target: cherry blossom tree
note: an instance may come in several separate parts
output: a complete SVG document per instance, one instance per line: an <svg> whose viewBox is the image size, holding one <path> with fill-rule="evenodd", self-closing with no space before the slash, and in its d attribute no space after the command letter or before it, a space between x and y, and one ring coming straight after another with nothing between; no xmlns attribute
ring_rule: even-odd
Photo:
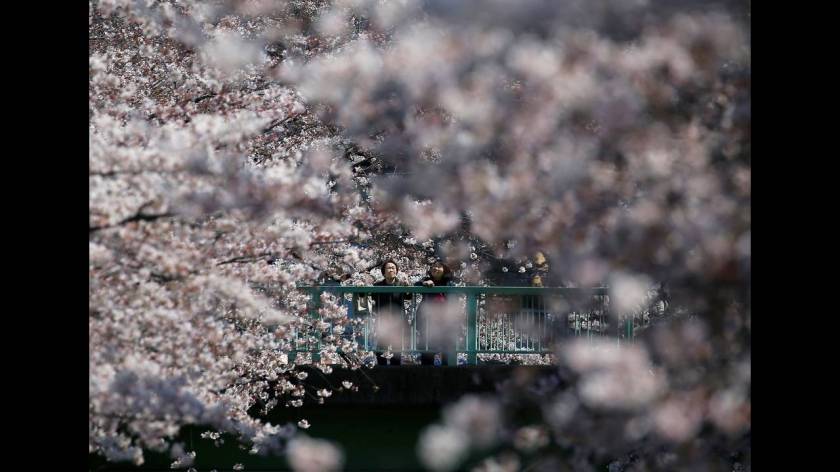
<svg viewBox="0 0 840 472"><path fill-rule="evenodd" d="M236 436L262 454L285 451L295 428L268 424L247 414L254 405L290 408L325 397L311 390L288 355L301 331L324 341L324 353L344 352L338 363L359 369L356 343L326 336L326 326L347 324L342 307L325 296L319 324L306 317L306 297L295 286L333 280L369 285L379 261L394 256L408 278L419 276L432 254L459 262L459 276L467 283L482 283L488 260L526 260L539 250L548 257L553 279L580 286L609 284L614 307L626 311L640 304L653 281L665 281L671 322L651 328L630 351L566 346L558 350L561 366L556 385L543 385L530 399L544 412L542 423L517 425L514 417L494 416L505 433L476 445L462 437L470 420L449 418L421 438L421 458L444 442L452 456L428 456L431 469L456 468L469 451L503 445L483 466L517 465L525 458L550 469L570 450L577 468L613 457L617 468L658 460L667 468L704 460L703 452L749 431L750 123L750 52L748 11L741 4L646 1L565 2L316 0L164 1L104 0L90 2L90 451L141 465L144 450L169 451L178 466L189 466L191 454L172 439L183 424L203 424ZM299 438L292 463L298 470L338 467L342 456L337 449L318 454L332 463L307 463L305 451L332 447ZM510 392L484 402L509 404L531 385L511 384ZM679 454L651 460L655 447L678 450ZM712 431L701 445L692 439L706 424ZM585 440L570 431L592 431Z"/></svg>
<svg viewBox="0 0 840 472"><path fill-rule="evenodd" d="M170 441L183 424L202 424L236 435L262 453L278 452L290 435L289 430L254 419L246 411L258 401L270 398L297 407L308 392L288 359L293 333L308 329L318 334L320 328L303 318L305 298L294 287L339 267L346 272L361 270L369 256L352 245L368 238L370 225L388 226L372 213L355 188L351 167L341 159L342 141L313 121L296 91L264 78L260 69L279 59L258 51L241 37L260 25L238 23L236 11L199 3L194 5L91 2L90 107L90 449L113 460L143 461L143 450L170 450L178 465L186 465L183 447ZM343 323L338 306L325 303L323 317ZM355 345L344 343L341 350L352 355Z"/></svg>

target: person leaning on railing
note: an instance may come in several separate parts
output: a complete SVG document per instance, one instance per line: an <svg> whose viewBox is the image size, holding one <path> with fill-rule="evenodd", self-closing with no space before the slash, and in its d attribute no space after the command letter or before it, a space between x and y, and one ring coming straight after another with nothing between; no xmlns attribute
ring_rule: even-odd
<svg viewBox="0 0 840 472"><path fill-rule="evenodd" d="M385 310L392 310L401 313L404 311L404 307L403 300L410 300L410 295L406 293L377 293L371 295L374 301L378 312ZM400 282L396 277L399 270L399 267L395 261L388 259L379 267L384 278L374 283L373 286L402 286L406 284Z"/></svg>
<svg viewBox="0 0 840 472"><path fill-rule="evenodd" d="M376 293L370 295L375 304L375 309L380 321L387 318L391 318L393 322L387 324L392 327L396 326L403 322L405 310L403 301L411 299L411 295L407 293ZM384 262L380 267L384 279L372 284L375 286L399 286L406 285L397 280L397 274L399 270L398 264L394 261L389 259ZM382 351L377 351L378 364L383 365L388 364L387 360L382 357ZM400 360L399 355L395 355L389 364L394 365L400 365ZM378 346L380 349L388 346Z"/></svg>
<svg viewBox="0 0 840 472"><path fill-rule="evenodd" d="M420 330L419 346L425 348L427 341L429 349L433 352L424 352L421 357L421 365L440 365L446 362L446 353L454 351L454 346L450 346L449 338L451 333L434 333L438 336L429 336L429 331L433 331L440 326L431 326L427 327L426 322L432 307L442 308L442 304L446 302L447 298L445 293L427 293L423 295L423 300L417 308L417 320L416 325ZM454 285L452 273L448 266L441 261L435 261L431 265L426 276L414 285L419 286L430 287L437 286L450 286ZM435 310L441 312L443 310Z"/></svg>

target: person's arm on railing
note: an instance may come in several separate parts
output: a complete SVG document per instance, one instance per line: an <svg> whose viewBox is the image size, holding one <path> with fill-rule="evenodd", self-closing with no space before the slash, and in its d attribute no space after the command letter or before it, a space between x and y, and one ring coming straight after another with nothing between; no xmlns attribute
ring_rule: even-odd
<svg viewBox="0 0 840 472"><path fill-rule="evenodd" d="M434 286L434 282L428 277L425 277L414 284L414 286L425 287L430 287Z"/></svg>

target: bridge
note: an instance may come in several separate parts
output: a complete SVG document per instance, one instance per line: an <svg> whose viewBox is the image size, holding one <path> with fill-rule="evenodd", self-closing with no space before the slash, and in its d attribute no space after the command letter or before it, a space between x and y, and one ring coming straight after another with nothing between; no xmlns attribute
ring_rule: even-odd
<svg viewBox="0 0 840 472"><path fill-rule="evenodd" d="M308 307L309 317L315 322L324 321L319 314L322 293L334 294L346 306L351 328L334 330L331 324L326 330L327 334L354 340L358 343L358 352L370 362L388 365L393 357L399 356L394 365L416 365L436 354L441 358L441 364L449 366L481 365L503 363L512 358L552 357L557 344L573 338L610 338L619 343L632 342L638 313L611 314L607 287L586 288L510 287L486 286L324 286L300 287L310 295ZM300 329L290 360L303 364L320 361L322 356L331 354L323 352L320 332L313 327ZM384 294L401 294L405 300L401 309L387 317L375 303ZM430 308L443 307L437 300L423 303L424 298L440 297L440 293L446 296L448 315L430 316ZM446 333L435 333L436 324L446 324ZM389 332L386 337L384 324L387 319Z"/></svg>

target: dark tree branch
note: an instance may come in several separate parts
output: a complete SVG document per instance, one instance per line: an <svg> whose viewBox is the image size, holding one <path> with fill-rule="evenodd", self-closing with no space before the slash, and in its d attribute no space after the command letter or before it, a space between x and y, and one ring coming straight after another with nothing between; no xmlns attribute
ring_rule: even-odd
<svg viewBox="0 0 840 472"><path fill-rule="evenodd" d="M273 253L263 253L253 256L237 256L227 260L217 263L217 266L234 263L248 263L257 262L266 258L270 258L272 259L277 256Z"/></svg>
<svg viewBox="0 0 840 472"><path fill-rule="evenodd" d="M150 279L160 284L166 283L174 281L182 281L186 279L186 276L173 276L155 272L150 273ZM191 276L199 274L197 271L190 271L188 275Z"/></svg>
<svg viewBox="0 0 840 472"><path fill-rule="evenodd" d="M172 212L164 212L166 213L154 214L147 214L139 213L118 223L118 225L121 225L137 221L154 221L161 218L170 217L176 214Z"/></svg>
<svg viewBox="0 0 840 472"><path fill-rule="evenodd" d="M111 225L106 225L89 227L89 233L105 229L121 226L132 222L141 221L155 221L155 220L167 217L175 216L175 213L171 212L166 212L158 214L144 214L142 210L154 203L150 201L145 203L138 209L137 213L121 221Z"/></svg>
<svg viewBox="0 0 840 472"><path fill-rule="evenodd" d="M148 173L149 174L172 174L172 175L189 173L185 170L178 170L166 171L147 169L141 169L137 170L123 170L101 171L93 171L89 172L89 176L112 177L124 175L139 175Z"/></svg>
<svg viewBox="0 0 840 472"><path fill-rule="evenodd" d="M296 113L288 116L284 118L280 119L273 120L267 127L262 130L263 133L267 133L276 127L287 123L301 115L300 113Z"/></svg>
<svg viewBox="0 0 840 472"><path fill-rule="evenodd" d="M214 93L207 93L209 94L202 95L191 100L195 103L198 103L204 100L215 97L217 95Z"/></svg>
<svg viewBox="0 0 840 472"><path fill-rule="evenodd" d="M351 240L347 239L341 239L343 240L323 241L315 241L310 243L310 247L314 246L335 244L348 243L352 242Z"/></svg>
<svg viewBox="0 0 840 472"><path fill-rule="evenodd" d="M249 256L245 255L237 256L231 258L217 263L218 266L235 263L250 263L259 262L263 260L270 263L278 258L279 254L272 252L265 252L255 255ZM315 241L310 243L309 247L324 245L347 243L352 241L348 239L340 239L342 240L324 241ZM298 253L294 249L286 248L290 255L297 260L302 262L306 262L304 258ZM309 263L309 266L316 270L324 271L323 267L319 267ZM217 239L221 236L217 234Z"/></svg>

